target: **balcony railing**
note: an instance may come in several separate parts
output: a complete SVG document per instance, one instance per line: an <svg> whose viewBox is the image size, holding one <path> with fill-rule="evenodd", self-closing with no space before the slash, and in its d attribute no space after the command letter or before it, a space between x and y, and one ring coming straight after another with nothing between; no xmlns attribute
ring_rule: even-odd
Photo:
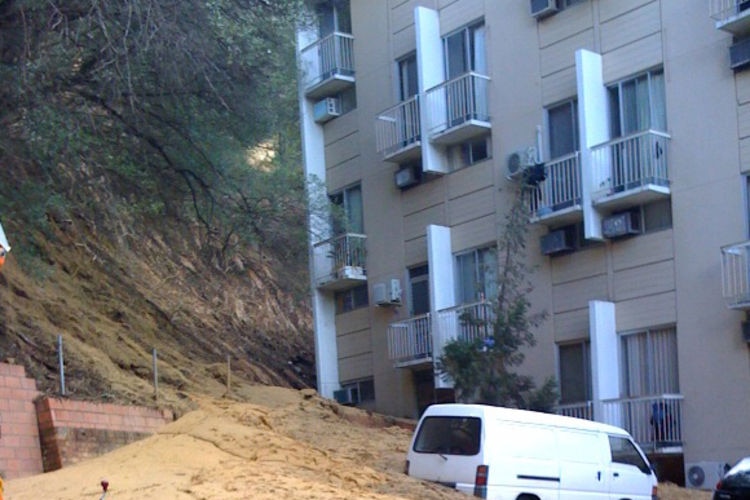
<svg viewBox="0 0 750 500"><path fill-rule="evenodd" d="M389 358L398 366L406 366L427 361L432 361L433 349L439 351L449 340L458 339L469 341L487 338L493 334L494 322L494 315L492 304L488 301L480 301L475 303L467 304L441 310L433 315L428 313L406 320L393 323L389 326L387 331L389 351Z"/></svg>
<svg viewBox="0 0 750 500"><path fill-rule="evenodd" d="M362 234L348 233L319 242L313 246L313 253L315 276L315 280L318 287L328 289L344 289L353 287L366 281L366 271L365 262L366 250L365 246L366 236Z"/></svg>
<svg viewBox="0 0 750 500"><path fill-rule="evenodd" d="M556 413L560 415L589 420L593 420L593 405L592 401L585 401L583 402L558 405L555 409Z"/></svg>
<svg viewBox="0 0 750 500"><path fill-rule="evenodd" d="M683 396L679 394L665 394L654 396L607 400L603 402L601 418L596 415L596 420L621 427L628 431L639 445L647 451L660 450L671 448L681 447L683 442L682 429L682 406Z"/></svg>
<svg viewBox="0 0 750 500"><path fill-rule="evenodd" d="M420 116L419 96L416 95L380 113L375 122L376 142L377 151L382 154L386 160L399 160L420 145L420 129L421 125Z"/></svg>
<svg viewBox="0 0 750 500"><path fill-rule="evenodd" d="M430 314L426 313L406 320L390 324L387 329L387 334L389 354L389 358L399 366L405 366L432 360L433 349L432 334L432 323Z"/></svg>
<svg viewBox="0 0 750 500"><path fill-rule="evenodd" d="M750 31L750 0L711 0L710 5L710 15L716 22L716 27L737 35L741 35Z"/></svg>
<svg viewBox="0 0 750 500"><path fill-rule="evenodd" d="M579 151L574 153L558 158L546 164L546 177L531 194L530 201L530 211L532 219L543 219L551 216L556 212L560 212L581 204L581 174L579 158Z"/></svg>
<svg viewBox="0 0 750 500"><path fill-rule="evenodd" d="M463 75L443 83L427 91L425 97L425 103L428 120L427 129L431 140L442 143L456 143L481 134L485 134L490 130L489 99L489 77L472 72Z"/></svg>
<svg viewBox="0 0 750 500"><path fill-rule="evenodd" d="M303 86L308 97L323 97L333 95L354 82L353 35L345 33L335 32L303 48L300 53L301 64L303 72L302 76Z"/></svg>
<svg viewBox="0 0 750 500"><path fill-rule="evenodd" d="M722 280L723 296L726 300L729 307L735 309L750 309L750 241L746 241L741 243L726 246L721 248Z"/></svg>
<svg viewBox="0 0 750 500"><path fill-rule="evenodd" d="M595 202L607 202L606 198L622 198L626 196L639 196L638 202L644 202L654 198L669 194L668 151L669 135L658 131L648 130L610 141L592 148L593 174L593 197Z"/></svg>

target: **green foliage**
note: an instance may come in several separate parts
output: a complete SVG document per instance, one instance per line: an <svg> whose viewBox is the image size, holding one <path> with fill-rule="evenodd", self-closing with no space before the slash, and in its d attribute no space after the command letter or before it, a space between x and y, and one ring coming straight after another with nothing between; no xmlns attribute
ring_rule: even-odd
<svg viewBox="0 0 750 500"><path fill-rule="evenodd" d="M538 389L530 377L517 374L513 370L524 362L523 349L535 345L533 331L547 317L545 312L533 313L528 298L531 287L528 277L532 270L526 262L526 247L525 243L528 227L528 216L523 190L519 190L506 218L504 229L497 243L498 267L498 295L494 300L490 334L486 338L469 340L460 338L448 342L438 360L437 367L442 376L453 381L457 400L503 406L551 411L557 399L557 389L554 379L549 379ZM479 319L463 315L460 319L463 324L476 326Z"/></svg>

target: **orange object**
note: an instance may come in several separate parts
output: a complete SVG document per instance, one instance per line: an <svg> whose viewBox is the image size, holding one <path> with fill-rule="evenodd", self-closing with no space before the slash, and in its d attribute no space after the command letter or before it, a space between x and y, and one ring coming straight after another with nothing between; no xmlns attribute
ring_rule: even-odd
<svg viewBox="0 0 750 500"><path fill-rule="evenodd" d="M4 249L0 246L0 271L4 265L6 253ZM1 482L0 485L0 500L2 500L2 498L1 493L2 495Z"/></svg>

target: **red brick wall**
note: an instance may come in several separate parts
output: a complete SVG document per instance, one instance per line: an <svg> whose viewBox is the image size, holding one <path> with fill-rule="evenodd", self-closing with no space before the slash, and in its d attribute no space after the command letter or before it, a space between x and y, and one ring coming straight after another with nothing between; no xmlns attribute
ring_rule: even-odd
<svg viewBox="0 0 750 500"><path fill-rule="evenodd" d="M174 419L170 411L145 408L42 397L35 402L43 453L44 471L51 471L107 452L152 434L162 426Z"/></svg>
<svg viewBox="0 0 750 500"><path fill-rule="evenodd" d="M0 363L0 474L4 478L9 479L37 474L43 471L41 451L36 414L33 401L39 394L34 380L26 377L23 366Z"/></svg>

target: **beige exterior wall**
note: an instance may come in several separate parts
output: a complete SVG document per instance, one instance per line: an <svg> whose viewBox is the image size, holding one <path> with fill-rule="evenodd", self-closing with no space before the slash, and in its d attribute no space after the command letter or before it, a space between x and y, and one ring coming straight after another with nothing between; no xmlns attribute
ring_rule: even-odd
<svg viewBox="0 0 750 500"><path fill-rule="evenodd" d="M538 379L557 375L557 344L589 338L589 300L615 302L617 333L672 324L677 330L680 393L684 396L682 419L685 461L733 461L750 450L750 435L745 430L750 408L750 356L740 331L744 313L728 309L722 297L720 247L748 238L742 173L750 171L750 71L733 74L727 63L732 36L716 28L704 0L586 0L539 22L528 14L528 1L464 0L351 0L356 69L357 109L324 125L326 181L329 193L358 182L362 185L367 243L367 280L372 298L372 285L397 277L408 290L407 268L428 262L426 226L432 224L450 227L452 254L492 244L501 232L510 189L505 170L507 155L536 143L536 128L546 122L544 107L576 96L575 50L586 49L602 54L604 83L611 83L655 67L663 67L665 77L673 228L625 239L609 241L554 258L541 256L538 238L548 230L541 223L530 227L529 260L536 268L532 301L535 309L551 313L537 333L538 346L529 351L522 370ZM385 162L376 150L374 124L377 114L396 103L396 59L415 50L414 7L423 6L438 10L442 35L483 17L485 23L492 123L490 159L445 175L431 177L412 189L401 191L394 185L395 163ZM399 416L416 416L415 382L410 368L395 368L388 355L387 326L411 315L406 291L402 307L369 307L338 315L335 321L341 382L374 377L377 410Z"/></svg>

